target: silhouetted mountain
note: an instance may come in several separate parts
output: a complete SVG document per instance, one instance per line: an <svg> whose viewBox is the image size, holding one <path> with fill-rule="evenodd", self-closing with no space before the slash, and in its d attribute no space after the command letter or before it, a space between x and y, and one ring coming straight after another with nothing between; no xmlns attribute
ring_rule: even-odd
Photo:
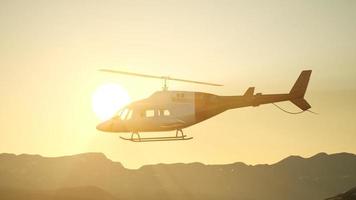
<svg viewBox="0 0 356 200"><path fill-rule="evenodd" d="M55 191L64 188L84 188L88 185L103 189L103 195L108 194L107 199L113 198L109 193L120 199L188 199L213 199L280 200L310 200L325 199L340 193L356 185L356 155L347 153L329 154L321 153L309 158L304 158L297 156L291 156L271 165L247 165L243 163L237 163L222 165L205 165L200 163L180 164L161 164L144 166L136 170L125 169L120 163L113 162L100 153L88 153L78 155L52 158L48 158L35 155L0 154L0 188L13 188L23 191ZM69 193L77 194L74 189Z"/></svg>

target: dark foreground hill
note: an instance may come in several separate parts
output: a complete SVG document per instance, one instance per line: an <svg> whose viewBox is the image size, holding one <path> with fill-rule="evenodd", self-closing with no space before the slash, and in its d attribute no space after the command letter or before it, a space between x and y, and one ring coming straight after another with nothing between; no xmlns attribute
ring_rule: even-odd
<svg viewBox="0 0 356 200"><path fill-rule="evenodd" d="M64 188L53 190L28 190L24 189L4 188L0 188L0 199L9 200L118 200L117 198L105 191L97 187L91 186L86 187Z"/></svg>
<svg viewBox="0 0 356 200"><path fill-rule="evenodd" d="M327 200L356 200L356 187L353 188L343 193L337 195L333 197L326 199Z"/></svg>
<svg viewBox="0 0 356 200"><path fill-rule="evenodd" d="M170 199L209 199L274 200L310 200L325 199L348 190L356 185L356 155L347 153L330 154L321 153L309 158L294 156L289 157L273 165L257 165L253 166L242 163L238 163L223 165L205 165L200 163L180 164L161 164L144 166L137 170L126 169L119 162L113 162L100 153L88 153L79 155L51 158L47 158L36 155L28 155L0 154L0 199L19 199L10 195L18 194L30 197L37 194L37 199L116 199L143 199L147 200Z"/></svg>

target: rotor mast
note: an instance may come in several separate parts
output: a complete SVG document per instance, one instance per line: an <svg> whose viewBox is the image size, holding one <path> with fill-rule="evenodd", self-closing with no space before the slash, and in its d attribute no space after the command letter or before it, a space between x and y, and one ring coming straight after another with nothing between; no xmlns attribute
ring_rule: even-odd
<svg viewBox="0 0 356 200"><path fill-rule="evenodd" d="M163 91L167 91L168 89L168 85L167 84L168 80L167 82L168 78L169 77L166 77L163 79L164 83L164 84L162 88Z"/></svg>
<svg viewBox="0 0 356 200"><path fill-rule="evenodd" d="M168 89L168 82L169 80L176 81L192 83L199 84L214 86L222 86L224 85L213 83L205 82L190 80L174 78L167 76L159 76L144 74L129 72L115 70L107 69L100 69L99 71L112 73L128 75L135 76L143 77L147 78L162 79L163 81L163 85L162 89L163 91L167 91Z"/></svg>

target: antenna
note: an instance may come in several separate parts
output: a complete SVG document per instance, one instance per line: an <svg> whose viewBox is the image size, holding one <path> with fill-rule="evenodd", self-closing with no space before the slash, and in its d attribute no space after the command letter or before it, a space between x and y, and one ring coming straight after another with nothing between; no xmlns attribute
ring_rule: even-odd
<svg viewBox="0 0 356 200"><path fill-rule="evenodd" d="M135 76L143 77L148 78L163 79L164 82L162 90L166 91L168 90L168 86L167 82L170 80L175 81L185 82L199 84L214 86L224 86L220 84L197 81L182 79L174 78L167 76L159 76L144 74L129 72L115 70L107 69L101 69L98 71L113 73L128 75Z"/></svg>

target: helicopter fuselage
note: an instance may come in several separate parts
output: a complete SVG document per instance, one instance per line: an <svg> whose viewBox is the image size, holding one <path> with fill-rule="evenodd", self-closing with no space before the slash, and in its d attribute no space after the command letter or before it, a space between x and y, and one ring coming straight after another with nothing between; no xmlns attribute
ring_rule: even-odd
<svg viewBox="0 0 356 200"><path fill-rule="evenodd" d="M97 129L108 132L152 132L176 130L185 128L203 121L223 112L229 109L251 106L257 106L261 104L283 101L290 100L292 95L286 94L262 95L261 93L253 94L255 88L249 88L243 96L220 96L212 94L199 92L177 91L160 91L153 94L149 98L134 102L123 108L113 118L98 125Z"/></svg>

